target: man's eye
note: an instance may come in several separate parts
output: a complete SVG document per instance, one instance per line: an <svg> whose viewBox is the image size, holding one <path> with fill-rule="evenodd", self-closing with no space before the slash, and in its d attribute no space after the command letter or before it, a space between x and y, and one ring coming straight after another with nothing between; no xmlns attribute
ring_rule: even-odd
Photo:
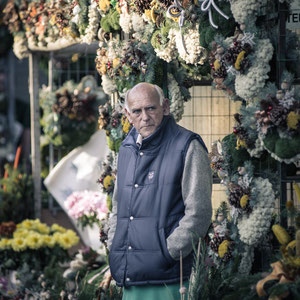
<svg viewBox="0 0 300 300"><path fill-rule="evenodd" d="M133 110L133 112L132 110L133 114L139 114L140 112L140 110Z"/></svg>
<svg viewBox="0 0 300 300"><path fill-rule="evenodd" d="M152 111L155 110L155 107L151 107L147 108L148 111Z"/></svg>

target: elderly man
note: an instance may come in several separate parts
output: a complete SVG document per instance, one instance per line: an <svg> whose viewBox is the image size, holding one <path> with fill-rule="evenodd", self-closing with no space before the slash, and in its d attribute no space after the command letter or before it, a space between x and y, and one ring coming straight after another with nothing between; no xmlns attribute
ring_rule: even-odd
<svg viewBox="0 0 300 300"><path fill-rule="evenodd" d="M212 182L210 166L206 148L200 136L176 124L175 120L169 113L169 103L158 86L147 83L140 83L127 92L125 102L125 111L128 118L134 126L120 147L118 159L117 180L113 198L113 209L110 219L110 228L108 236L109 260L111 273L118 285L124 287L123 299L138 300L156 299L154 300L178 299L179 295L180 267L180 253L182 253L183 261L182 277L187 286L193 262L192 243L193 236L204 237L209 226L212 212L211 203L211 190Z"/></svg>

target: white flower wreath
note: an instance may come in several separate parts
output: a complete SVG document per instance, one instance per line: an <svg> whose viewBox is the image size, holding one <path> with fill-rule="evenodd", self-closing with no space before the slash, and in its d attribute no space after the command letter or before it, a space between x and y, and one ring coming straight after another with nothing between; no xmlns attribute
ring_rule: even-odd
<svg viewBox="0 0 300 300"><path fill-rule="evenodd" d="M238 221L237 225L239 232L241 241L250 246L255 245L259 242L264 235L269 231L271 222L272 214L274 209L275 201L275 194L273 190L272 185L269 180L258 177L253 180L254 186L250 194L255 195L255 199L256 203L253 207L253 209L249 216L244 214Z"/></svg>

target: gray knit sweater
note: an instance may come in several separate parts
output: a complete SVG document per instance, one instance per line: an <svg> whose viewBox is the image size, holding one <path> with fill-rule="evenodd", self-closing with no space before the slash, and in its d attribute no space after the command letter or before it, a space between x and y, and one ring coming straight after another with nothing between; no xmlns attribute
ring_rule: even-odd
<svg viewBox="0 0 300 300"><path fill-rule="evenodd" d="M187 256L192 250L192 237L204 237L207 231L211 221L212 211L211 199L212 185L212 177L209 159L206 152L201 144L195 139L190 144L186 155L184 168L181 185L182 185L182 194L185 207L185 214L180 221L178 226L167 239L167 245L169 252L173 259L179 260L181 249L183 257ZM117 223L117 185L116 183L112 201L113 206L109 221L108 244L108 249L110 249L115 232Z"/></svg>

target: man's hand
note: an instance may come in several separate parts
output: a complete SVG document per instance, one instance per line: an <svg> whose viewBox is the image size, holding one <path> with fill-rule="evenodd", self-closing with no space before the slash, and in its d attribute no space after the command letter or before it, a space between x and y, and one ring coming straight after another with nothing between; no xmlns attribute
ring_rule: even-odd
<svg viewBox="0 0 300 300"><path fill-rule="evenodd" d="M111 280L112 280L112 278L111 273L109 268L105 273L103 279L100 283L99 288L103 290L107 290L109 288Z"/></svg>

